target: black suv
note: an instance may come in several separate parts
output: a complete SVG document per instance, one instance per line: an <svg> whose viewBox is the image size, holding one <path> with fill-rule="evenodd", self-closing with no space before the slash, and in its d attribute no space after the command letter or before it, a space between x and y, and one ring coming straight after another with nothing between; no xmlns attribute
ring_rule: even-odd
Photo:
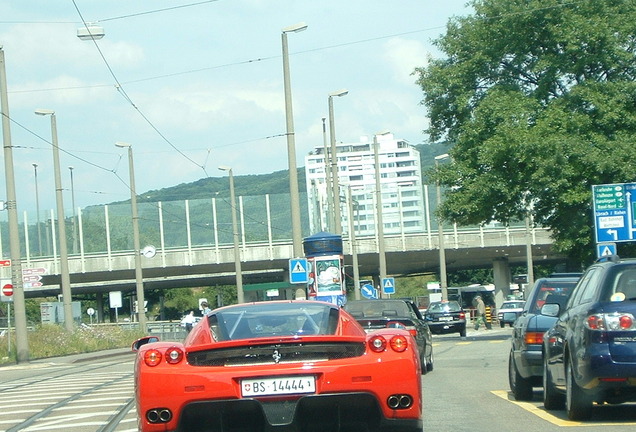
<svg viewBox="0 0 636 432"><path fill-rule="evenodd" d="M508 364L509 385L516 400L531 400L533 396L533 388L542 386L543 364L542 346L544 333L556 322L556 318L540 315L541 308L547 300L553 303L559 302L565 304L572 290L581 276L577 273L567 276L560 274L555 277L540 278L536 281L526 298L526 302L520 315L513 324L512 343Z"/></svg>
<svg viewBox="0 0 636 432"><path fill-rule="evenodd" d="M424 374L433 370L432 334L418 309L413 301L402 299L380 299L376 300L356 300L348 301L343 307L368 333L382 328L395 327L406 329L416 339L420 356L421 373Z"/></svg>
<svg viewBox="0 0 636 432"><path fill-rule="evenodd" d="M590 418L594 401L600 405L636 401L636 259L621 259L615 256L603 258L588 268L575 288L566 306L549 301L542 307L542 313L551 317L559 316L554 325L544 336L544 405L547 410L565 408L570 421Z"/></svg>

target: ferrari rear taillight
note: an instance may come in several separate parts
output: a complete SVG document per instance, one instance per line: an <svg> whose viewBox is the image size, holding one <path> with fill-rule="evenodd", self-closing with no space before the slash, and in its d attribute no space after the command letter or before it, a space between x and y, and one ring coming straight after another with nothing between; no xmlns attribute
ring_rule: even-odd
<svg viewBox="0 0 636 432"><path fill-rule="evenodd" d="M384 336L378 335L372 337L368 342L369 348L374 352L379 353L385 351L388 344L394 352L401 352L405 351L408 347L408 341L406 336L402 335L393 335L388 343Z"/></svg>
<svg viewBox="0 0 636 432"><path fill-rule="evenodd" d="M183 351L180 349L176 347L172 347L167 351L165 355L166 359L166 362L170 364L175 364L179 363L183 359L184 355Z"/></svg>
<svg viewBox="0 0 636 432"><path fill-rule="evenodd" d="M160 351L156 349L150 349L144 353L144 361L146 365L152 367L156 366L161 362L162 356Z"/></svg>
<svg viewBox="0 0 636 432"><path fill-rule="evenodd" d="M585 325L589 330L602 331L636 331L636 326L634 322L634 316L630 313L623 313L615 312L604 314L605 313L591 315L586 318Z"/></svg>
<svg viewBox="0 0 636 432"><path fill-rule="evenodd" d="M526 332L525 337L525 343L526 345L537 344L542 344L543 342L543 338L544 332Z"/></svg>
<svg viewBox="0 0 636 432"><path fill-rule="evenodd" d="M401 335L396 335L398 336L393 336L390 341L390 345L393 350L397 352L403 352L407 349L408 345L407 338Z"/></svg>
<svg viewBox="0 0 636 432"><path fill-rule="evenodd" d="M385 338L382 336L375 336L370 339L368 343L369 347L372 351L377 353L382 352L386 349L387 342Z"/></svg>

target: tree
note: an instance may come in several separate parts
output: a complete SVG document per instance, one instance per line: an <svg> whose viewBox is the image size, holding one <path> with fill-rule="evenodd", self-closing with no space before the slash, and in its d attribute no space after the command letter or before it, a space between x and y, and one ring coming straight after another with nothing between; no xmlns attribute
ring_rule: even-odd
<svg viewBox="0 0 636 432"><path fill-rule="evenodd" d="M630 182L636 179L634 135L636 131L636 1L626 0L473 0L474 15L450 19L445 34L434 42L445 58L429 60L428 66L416 69L419 84L424 92L423 104L430 115L430 127L427 131L433 141L446 140L453 144L450 163L441 164L434 175L448 190L442 210L444 218L465 224L523 220L529 212L534 223L551 228L557 249L580 262L589 261L593 254L593 216L591 206L591 185Z"/></svg>

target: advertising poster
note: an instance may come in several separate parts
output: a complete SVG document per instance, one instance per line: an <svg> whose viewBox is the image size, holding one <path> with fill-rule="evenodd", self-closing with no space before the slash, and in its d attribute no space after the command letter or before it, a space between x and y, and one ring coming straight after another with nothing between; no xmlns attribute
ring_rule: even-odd
<svg viewBox="0 0 636 432"><path fill-rule="evenodd" d="M331 302L342 306L346 301L342 269L343 255L333 255L331 256L317 257L309 258L310 268L310 272L308 289L310 296L316 299Z"/></svg>

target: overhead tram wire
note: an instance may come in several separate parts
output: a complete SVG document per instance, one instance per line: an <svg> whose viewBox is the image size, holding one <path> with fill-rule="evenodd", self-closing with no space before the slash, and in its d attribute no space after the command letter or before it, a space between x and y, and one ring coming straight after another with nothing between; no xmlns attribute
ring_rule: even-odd
<svg viewBox="0 0 636 432"><path fill-rule="evenodd" d="M118 166L122 156L120 156L114 168L108 168L76 155L70 151L63 148L58 149L63 153L79 161L103 171L111 173L126 187L130 189L130 185L117 173ZM9 116L9 119L12 123L38 139L49 145L53 145L49 140L26 127L14 119ZM284 136L284 134L278 134L262 138L250 140L218 146L216 147L221 147L229 145L236 145L248 142L258 141L262 139L268 139L276 137ZM246 215L247 219L260 225L265 226L267 222L255 218L249 215ZM185 218L180 214L168 211L167 213L180 222L184 222ZM283 233L286 230L272 225L272 229ZM157 202L146 202L151 205L158 209ZM220 182L220 178L217 178L207 175L206 178L211 179L216 179ZM229 205L231 205L225 197L221 199ZM93 191L90 193L101 194L105 192ZM204 227L202 224L195 224L195 226ZM220 230L223 232L230 232L228 231Z"/></svg>
<svg viewBox="0 0 636 432"><path fill-rule="evenodd" d="M110 74L114 80L117 91L124 97L146 122L162 139L183 157L202 170L206 176L209 176L204 166L198 163L188 156L168 139L159 129L141 110L134 102L123 87L104 55L96 40L92 38L93 43L100 55ZM84 26L88 28L88 25L77 5L75 0L72 0L76 10Z"/></svg>
<svg viewBox="0 0 636 432"><path fill-rule="evenodd" d="M172 77L198 73L223 68L279 59L282 55L275 55L273 56L263 57L201 68L148 77L134 80L126 81L122 84L133 84ZM293 52L289 55L297 55L322 51L380 40L413 34L431 31L445 28L445 26L437 26L427 28L408 31L342 43ZM11 91L10 93L27 93L66 90L85 89L105 87L109 87L113 84L96 84L94 85L67 87L59 87L43 89L32 89ZM578 0L558 5L545 7L519 12L512 12L488 18L493 19L524 14L543 10L553 9L577 4L588 0ZM94 22L101 22L146 14L144 13L130 15L99 20ZM12 22L0 21L0 23L10 23ZM114 73L109 68L111 75ZM197 5L201 3L196 3L192 5ZM84 21L84 26L88 23ZM122 82L117 84L121 86ZM154 10L147 13L155 12ZM102 55L103 60L106 61Z"/></svg>

